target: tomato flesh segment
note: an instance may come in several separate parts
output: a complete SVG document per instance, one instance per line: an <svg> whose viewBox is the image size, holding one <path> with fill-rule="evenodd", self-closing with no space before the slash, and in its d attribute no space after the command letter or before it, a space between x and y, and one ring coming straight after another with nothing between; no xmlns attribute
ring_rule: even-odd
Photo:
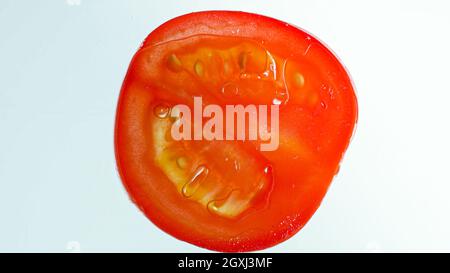
<svg viewBox="0 0 450 273"><path fill-rule="evenodd" d="M233 142L217 141L189 141L185 140L177 141L173 140L170 134L173 123L178 121L168 115L170 107L157 105L155 109L155 116L153 120L153 138L155 163L175 186L182 197L195 201L204 206L210 213L229 218L237 218L245 211L256 204L257 200L268 197L272 183L272 174L270 164L255 152L249 151Z"/></svg>

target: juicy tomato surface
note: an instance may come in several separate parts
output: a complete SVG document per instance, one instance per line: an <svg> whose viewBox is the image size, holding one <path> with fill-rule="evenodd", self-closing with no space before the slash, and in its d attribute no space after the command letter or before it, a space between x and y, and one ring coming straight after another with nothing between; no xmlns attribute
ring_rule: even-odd
<svg viewBox="0 0 450 273"><path fill-rule="evenodd" d="M132 60L122 87L117 109L115 135L116 160L121 178L132 200L155 225L177 238L204 248L219 251L251 251L267 248L288 239L302 228L317 209L338 169L342 157L350 141L357 120L357 101L351 81L345 69L335 56L320 42L309 34L289 24L264 16L242 12L220 11L208 11L184 15L166 22L149 35ZM218 140L174 140L170 134L171 126L178 120L170 114L176 104L192 105L194 97L203 97L203 104L230 105L279 105L279 145L275 151L258 150L260 140L245 141Z"/></svg>

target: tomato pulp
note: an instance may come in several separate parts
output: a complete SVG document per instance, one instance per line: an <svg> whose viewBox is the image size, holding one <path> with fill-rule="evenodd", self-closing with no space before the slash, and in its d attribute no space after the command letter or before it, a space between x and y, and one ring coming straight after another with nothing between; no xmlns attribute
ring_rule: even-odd
<svg viewBox="0 0 450 273"><path fill-rule="evenodd" d="M221 11L208 11L184 15L166 22L149 35L132 60L122 87L116 114L115 145L117 166L122 180L131 198L150 220L163 230L175 237L201 247L219 251L249 251L267 248L288 239L303 227L317 209L338 169L343 155L350 141L357 120L357 101L351 81L344 67L328 49L315 38L294 26L265 16L241 12ZM180 114L175 106L182 104L194 108L195 98L202 98L201 106L213 104L224 110L230 105L278 106L277 149L267 150L258 149L264 141L260 139L174 139L172 129L187 113ZM249 126L250 115L247 111L248 116L237 117L237 122L242 121L249 136L256 128ZM203 114L200 121L208 121Z"/></svg>

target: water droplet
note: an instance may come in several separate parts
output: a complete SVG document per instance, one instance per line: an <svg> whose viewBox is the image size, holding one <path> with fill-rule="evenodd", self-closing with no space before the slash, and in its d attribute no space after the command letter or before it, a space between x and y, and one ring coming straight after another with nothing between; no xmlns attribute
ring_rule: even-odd
<svg viewBox="0 0 450 273"><path fill-rule="evenodd" d="M239 171L240 169L240 162L238 160L234 160L234 165L235 171Z"/></svg>
<svg viewBox="0 0 450 273"><path fill-rule="evenodd" d="M269 70L275 73L276 73L276 64L274 63L270 63L269 66Z"/></svg>
<svg viewBox="0 0 450 273"><path fill-rule="evenodd" d="M273 180L272 174L273 176L273 170L272 166L268 165L263 169L263 174L260 178L256 185L255 184L257 191L259 191L263 189L263 188L268 186L268 184L272 183L272 178Z"/></svg>
<svg viewBox="0 0 450 273"><path fill-rule="evenodd" d="M155 116L162 119L166 118L169 114L170 110L170 107L164 104L160 104L156 106L155 106L153 111Z"/></svg>
<svg viewBox="0 0 450 273"><path fill-rule="evenodd" d="M229 82L231 83L227 83L224 85L223 86L221 90L222 94L227 95L237 95L239 92L239 88L236 84Z"/></svg>
<svg viewBox="0 0 450 273"><path fill-rule="evenodd" d="M275 59L269 51L266 51L267 63L266 73L267 72L272 73L273 75L273 79L276 80L277 80L277 65ZM269 76L269 74L266 75Z"/></svg>
<svg viewBox="0 0 450 273"><path fill-rule="evenodd" d="M240 213L244 207L248 204L248 200L242 200L241 193L239 190L232 190L226 197L221 199L210 201L207 205L207 209L211 212L227 217L232 217L236 214Z"/></svg>
<svg viewBox="0 0 450 273"><path fill-rule="evenodd" d="M283 102L282 101L276 98L274 98L272 102L274 105L279 105Z"/></svg>
<svg viewBox="0 0 450 273"><path fill-rule="evenodd" d="M327 109L328 105L327 106L326 102L322 101L321 102L320 104L323 109Z"/></svg>
<svg viewBox="0 0 450 273"><path fill-rule="evenodd" d="M192 197L199 188L202 182L207 178L209 171L209 170L205 165L201 165L197 167L197 168L194 172L191 179L184 185L181 191L182 191L183 196L188 197L186 198Z"/></svg>
<svg viewBox="0 0 450 273"><path fill-rule="evenodd" d="M275 105L286 104L289 99L289 92L288 94L287 90L281 89L277 89L275 93L275 97L272 102Z"/></svg>

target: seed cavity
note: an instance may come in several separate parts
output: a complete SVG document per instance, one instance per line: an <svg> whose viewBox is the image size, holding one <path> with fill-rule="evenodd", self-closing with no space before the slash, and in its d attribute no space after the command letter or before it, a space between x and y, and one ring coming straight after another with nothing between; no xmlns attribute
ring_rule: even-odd
<svg viewBox="0 0 450 273"><path fill-rule="evenodd" d="M174 185L174 190L189 202L195 202L202 206L205 210L218 216L232 219L238 217L250 208L255 208L267 201L272 189L273 181L272 171L265 159L252 151L244 149L234 143L200 142L174 141L171 135L171 127L176 123L181 123L183 113L170 102L162 100L153 106L152 125L154 129L153 142L155 149L154 158L157 166ZM247 95L251 98L253 94L251 88L253 82L259 87L264 88L264 102L268 98L273 99L274 104L285 104L289 98L289 94L294 95L288 88L288 84L295 86L304 86L304 76L297 72L302 70L296 67L288 74L285 69L287 60L282 59L278 56L273 55L260 45L252 43L235 44L230 48L201 48L194 52L185 51L181 48L163 56L162 62L170 79L174 79L174 85L168 86L176 92L184 92L184 87L178 85L176 79L182 76L189 77L200 85L207 84L207 88L215 92L214 96L245 100ZM301 93L305 93L303 101L307 102L306 90L301 90L297 96ZM259 95L258 89L254 94ZM269 129L263 128L268 133ZM291 99L297 98L292 95Z"/></svg>

